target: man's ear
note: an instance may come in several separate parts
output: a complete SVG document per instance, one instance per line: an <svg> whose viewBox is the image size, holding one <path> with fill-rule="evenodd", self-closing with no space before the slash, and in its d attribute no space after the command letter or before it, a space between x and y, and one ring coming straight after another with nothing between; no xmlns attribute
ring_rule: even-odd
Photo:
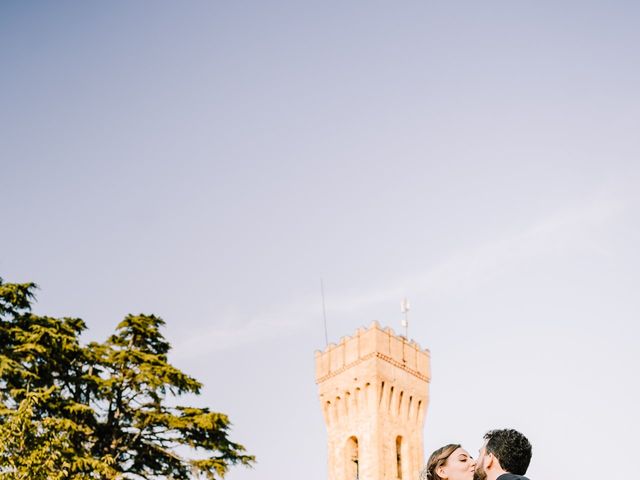
<svg viewBox="0 0 640 480"><path fill-rule="evenodd" d="M484 465L487 470L491 469L493 467L497 464L497 460L493 453L488 453L485 458Z"/></svg>

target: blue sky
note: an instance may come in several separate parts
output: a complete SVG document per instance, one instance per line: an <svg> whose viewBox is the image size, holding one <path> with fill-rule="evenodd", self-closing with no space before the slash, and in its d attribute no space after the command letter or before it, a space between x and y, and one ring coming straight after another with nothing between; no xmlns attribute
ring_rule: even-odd
<svg viewBox="0 0 640 480"><path fill-rule="evenodd" d="M475 454L485 430L503 425L521 428L535 444L531 478L575 475L594 480L604 466L591 466L591 458L619 458L621 445L637 450L638 361L639 193L638 4L628 2L415 2L215 2L3 3L0 7L0 180L2 224L0 274L6 281L36 281L40 286L36 311L59 316L81 316L89 325L86 339L105 338L126 313L153 312L165 318L176 364L206 384L199 403L229 413L234 424L233 436L259 458L254 470L235 469L228 478L326 478L325 434L313 378L313 351L324 346L319 278L324 278L330 341L377 320L400 331L399 301L406 296L411 300L410 336L433 353L431 402L425 428L426 454L449 441L460 442ZM606 471L612 476L629 476L625 462L614 462Z"/></svg>

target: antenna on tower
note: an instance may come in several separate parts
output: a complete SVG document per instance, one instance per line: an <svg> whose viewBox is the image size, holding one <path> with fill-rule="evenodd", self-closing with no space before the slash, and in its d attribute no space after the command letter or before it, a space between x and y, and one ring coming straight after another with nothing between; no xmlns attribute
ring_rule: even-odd
<svg viewBox="0 0 640 480"><path fill-rule="evenodd" d="M321 277L320 281L321 291L322 302L323 318L324 324L325 342L325 346L328 346L328 335L327 324L326 311L325 300L324 289L323 280Z"/></svg>
<svg viewBox="0 0 640 480"><path fill-rule="evenodd" d="M401 321L401 325L404 327L405 331L405 337L408 341L408 314L410 310L410 306L409 302L407 298L405 298L401 301L400 305L401 309L401 313L404 314L404 318Z"/></svg>

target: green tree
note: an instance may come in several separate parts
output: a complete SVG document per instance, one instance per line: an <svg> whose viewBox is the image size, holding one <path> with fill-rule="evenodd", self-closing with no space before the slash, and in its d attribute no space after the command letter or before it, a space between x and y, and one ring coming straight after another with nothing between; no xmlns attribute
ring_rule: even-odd
<svg viewBox="0 0 640 480"><path fill-rule="evenodd" d="M0 411L3 421L0 431L0 479L8 480L61 480L69 478L84 479L117 479L117 473L112 467L113 459L107 455L97 461L88 451L80 452L73 446L72 437L81 434L91 434L88 431L69 419L52 417L46 417L40 420L35 419L34 410L39 404L48 400L55 387L45 391L29 392L16 409L1 408Z"/></svg>
<svg viewBox="0 0 640 480"><path fill-rule="evenodd" d="M154 315L128 315L117 327L115 333L104 342L81 346L79 337L86 327L82 320L69 318L59 319L34 315L31 311L35 284L4 284L0 278L0 436L0 459L13 459L5 473L13 478L35 478L35 465L49 465L58 477L45 472L41 478L120 478L142 479L163 478L186 479L201 475L211 479L223 478L231 465L252 465L254 457L247 455L243 446L229 439L230 421L226 415L201 408L176 405L177 398L185 394L199 394L202 384L170 364L167 357L171 347L159 330L165 323ZM17 430L26 432L18 441ZM20 453L24 461L15 459ZM36 461L48 457L48 462Z"/></svg>

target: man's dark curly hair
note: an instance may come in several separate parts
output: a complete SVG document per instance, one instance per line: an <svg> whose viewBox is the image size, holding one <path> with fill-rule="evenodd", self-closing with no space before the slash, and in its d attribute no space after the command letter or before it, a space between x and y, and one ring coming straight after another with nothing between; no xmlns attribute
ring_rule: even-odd
<svg viewBox="0 0 640 480"><path fill-rule="evenodd" d="M524 435L513 429L496 429L486 433L483 438L487 440L486 449L486 453L492 453L498 460L502 469L510 473L523 476L526 472L530 462L532 454L532 448L530 443Z"/></svg>

